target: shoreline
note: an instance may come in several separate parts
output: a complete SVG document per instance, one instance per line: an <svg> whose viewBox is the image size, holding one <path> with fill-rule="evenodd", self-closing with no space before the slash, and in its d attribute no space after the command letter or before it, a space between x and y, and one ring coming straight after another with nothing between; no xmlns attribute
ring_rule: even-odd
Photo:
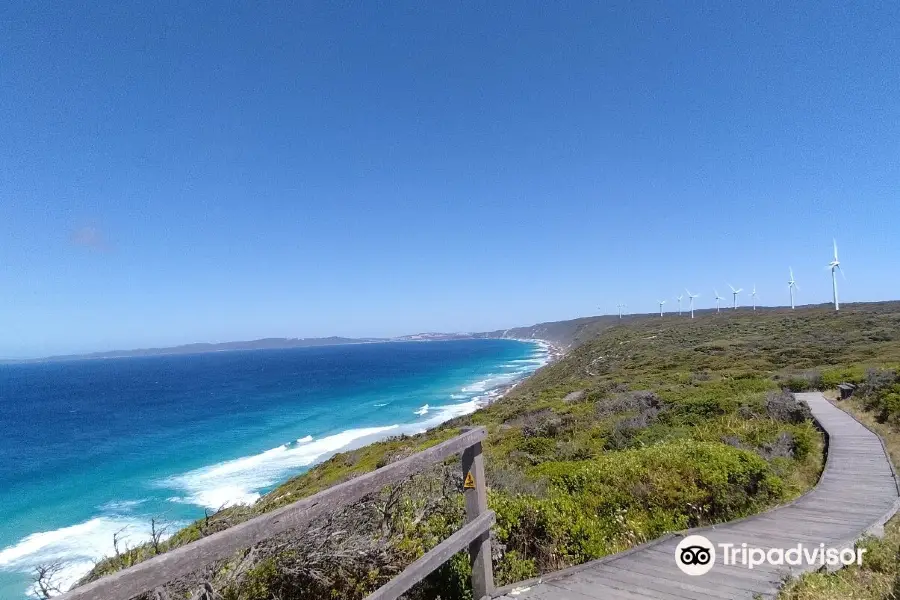
<svg viewBox="0 0 900 600"><path fill-rule="evenodd" d="M534 338L530 339L520 338L483 338L486 339L497 339L512 340L526 343L537 344L546 350L547 354L547 362L525 376L513 382L495 389L496 395L483 401L478 403L478 408L472 414L483 408L490 406L506 397L512 390L532 377L540 370L553 364L563 358L567 351L561 346L556 343L546 340Z"/></svg>
<svg viewBox="0 0 900 600"><path fill-rule="evenodd" d="M182 505L208 506L211 502L219 508L236 504L253 505L258 499L300 473L289 476L266 489L253 489L223 503L211 500L214 490L200 489L194 482L207 483L212 475L223 469L233 469L263 457L305 451L313 443L325 444L320 453L302 468L306 472L336 453L347 452L400 434L411 435L434 431L458 416L469 415L497 401L540 369L556 361L563 354L560 347L546 340L513 338L468 338L474 341L481 339L500 339L525 344L524 361L513 369L528 369L514 379L486 389L482 381L481 391L473 388L464 401L448 398L414 421L384 428L351 440L342 448L335 448L340 437L346 435L347 431L314 439L305 438L263 450L258 453L200 467L164 479L168 487L178 488L167 501ZM136 524L144 518L140 509L133 513L131 508L102 509L81 520L75 520L60 527L35 530L0 549L0 554L5 553L0 584L15 585L29 563L36 560L37 551L43 552L65 543L78 548L78 556L72 555L65 573L60 574L60 583L65 588L91 570L85 566L93 560L94 547L103 548L102 553L108 553L106 540L128 520L130 529L129 544L141 544L150 535ZM504 369L498 368L482 374L485 380L508 376ZM176 519L178 529L189 524L190 517ZM24 552L33 546L35 551ZM446 413L438 408L449 409ZM128 497L122 502L131 502Z"/></svg>

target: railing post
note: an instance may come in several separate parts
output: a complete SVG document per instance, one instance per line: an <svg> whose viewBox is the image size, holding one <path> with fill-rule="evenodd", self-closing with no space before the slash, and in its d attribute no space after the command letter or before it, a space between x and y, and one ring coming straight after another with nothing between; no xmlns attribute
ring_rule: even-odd
<svg viewBox="0 0 900 600"><path fill-rule="evenodd" d="M466 506L467 522L471 522L487 510L487 499L485 478L484 459L482 452L482 444L480 441L465 449L462 454L462 466L464 481L464 490ZM494 593L494 587L489 530L469 544L469 550L472 573L473 599L479 600Z"/></svg>

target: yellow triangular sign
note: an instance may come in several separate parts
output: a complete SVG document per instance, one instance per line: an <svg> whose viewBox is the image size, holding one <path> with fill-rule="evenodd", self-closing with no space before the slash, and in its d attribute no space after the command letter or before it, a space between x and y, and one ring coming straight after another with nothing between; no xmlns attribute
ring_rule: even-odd
<svg viewBox="0 0 900 600"><path fill-rule="evenodd" d="M464 485L464 489L476 489L476 484L475 479L471 472L468 472L465 478Z"/></svg>

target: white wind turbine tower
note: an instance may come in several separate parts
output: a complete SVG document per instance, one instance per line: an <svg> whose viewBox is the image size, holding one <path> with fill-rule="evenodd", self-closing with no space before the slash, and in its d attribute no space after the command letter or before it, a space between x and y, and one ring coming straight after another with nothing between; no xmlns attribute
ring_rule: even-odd
<svg viewBox="0 0 900 600"><path fill-rule="evenodd" d="M790 275L789 284L790 295L791 303L791 308L793 309L795 308L794 301L794 288L799 289L799 286L796 284L792 270L792 268L789 268Z"/></svg>
<svg viewBox="0 0 900 600"><path fill-rule="evenodd" d="M833 238L834 248L834 258L827 267L831 270L833 286L833 293L834 307L837 312L839 309L839 304L836 274L836 270L840 270L842 276L846 279L843 271L840 266L840 262L838 258L838 252L836 242Z"/></svg>
<svg viewBox="0 0 900 600"><path fill-rule="evenodd" d="M658 302L660 310L660 317L663 317L663 306L666 302L666 300L658 300Z"/></svg>
<svg viewBox="0 0 900 600"><path fill-rule="evenodd" d="M756 298L757 296L756 285L754 284L751 296L753 300L753 309L755 312L756 308Z"/></svg>
<svg viewBox="0 0 900 600"><path fill-rule="evenodd" d="M681 316L682 312L681 308L681 304L683 297L683 295L679 295L676 299L678 302L678 315Z"/></svg>
<svg viewBox="0 0 900 600"><path fill-rule="evenodd" d="M730 284L728 284L732 291L733 295L733 309L737 310L736 309L737 307L736 300L737 294L743 291L743 289L742 288L736 289Z"/></svg>
<svg viewBox="0 0 900 600"><path fill-rule="evenodd" d="M714 290L716 303L717 313L721 312L720 311L720 300L724 299L718 294L717 290Z"/></svg>
<svg viewBox="0 0 900 600"><path fill-rule="evenodd" d="M691 317L693 320L694 316L694 299L700 296L699 294L693 295L690 291L686 289L687 294L690 300L690 305Z"/></svg>
<svg viewBox="0 0 900 600"><path fill-rule="evenodd" d="M618 316L620 320L622 317L622 309L627 307L627 304L621 303L622 304L617 304L618 312Z"/></svg>

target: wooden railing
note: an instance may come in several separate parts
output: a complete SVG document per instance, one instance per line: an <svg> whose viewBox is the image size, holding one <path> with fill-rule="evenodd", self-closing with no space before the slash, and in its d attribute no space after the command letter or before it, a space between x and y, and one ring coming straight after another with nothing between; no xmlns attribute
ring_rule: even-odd
<svg viewBox="0 0 900 600"><path fill-rule="evenodd" d="M306 525L321 515L344 505L352 503L388 485L405 479L429 466L461 453L467 521L462 528L409 566L399 575L370 595L366 600L395 600L461 550L468 549L472 566L473 599L483 599L494 591L489 534L496 517L487 507L482 441L486 436L485 428L471 428L458 436L426 450L286 506L77 588L57 597L57 600L127 600L137 595L157 589L171 581L199 570L214 562L232 557L235 552L248 548L286 531Z"/></svg>

